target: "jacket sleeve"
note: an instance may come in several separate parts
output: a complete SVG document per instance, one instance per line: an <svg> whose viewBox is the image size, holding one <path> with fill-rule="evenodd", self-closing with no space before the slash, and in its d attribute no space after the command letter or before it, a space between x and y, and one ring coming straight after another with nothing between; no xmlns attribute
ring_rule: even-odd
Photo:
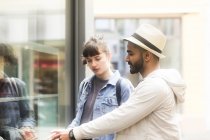
<svg viewBox="0 0 210 140"><path fill-rule="evenodd" d="M19 125L19 127L33 127L35 126L35 122L33 109L30 108L29 104L29 100L26 98L25 100L21 100L19 101L19 105L20 113L21 121ZM18 91L19 96L23 97L27 97L28 96L26 91L26 87L24 82L18 79L15 79Z"/></svg>
<svg viewBox="0 0 210 140"><path fill-rule="evenodd" d="M73 128L77 126L79 126L81 117L81 112L79 111L83 111L79 108L82 108L83 104L81 104L80 99L80 97L84 89L84 86L86 86L87 82L85 82L85 80L81 82L79 88L79 97L77 101L77 106L76 113L77 111L76 116L73 120L68 126L67 128Z"/></svg>
<svg viewBox="0 0 210 140"><path fill-rule="evenodd" d="M157 81L155 83L151 81L147 81L149 82L143 82L137 86L137 87L131 95L129 99L118 108L107 114L92 121L91 121L73 129L74 134L76 139L92 138L98 136L115 132L118 132L133 125L148 115L158 107L165 98L164 95L163 88L156 83ZM123 122L122 120L123 117Z"/></svg>

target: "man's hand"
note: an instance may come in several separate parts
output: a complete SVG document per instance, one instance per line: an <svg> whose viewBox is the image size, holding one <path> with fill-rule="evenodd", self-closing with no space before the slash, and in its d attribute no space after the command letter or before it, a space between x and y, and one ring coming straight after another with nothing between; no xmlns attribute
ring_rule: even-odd
<svg viewBox="0 0 210 140"><path fill-rule="evenodd" d="M50 136L49 140L70 140L69 137L69 130L67 129L63 130L55 130L51 132L51 136Z"/></svg>

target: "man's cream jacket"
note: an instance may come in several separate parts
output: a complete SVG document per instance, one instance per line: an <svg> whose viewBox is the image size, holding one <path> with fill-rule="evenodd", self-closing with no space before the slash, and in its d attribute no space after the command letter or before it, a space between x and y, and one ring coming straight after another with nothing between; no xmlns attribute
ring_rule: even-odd
<svg viewBox="0 0 210 140"><path fill-rule="evenodd" d="M177 114L177 103L180 103L184 101L185 85L178 72L174 70L170 69L160 69L155 71L150 74L139 83L130 97L127 101L118 108L107 114L97 119L90 122L74 128L73 130L75 137L77 140L94 137L110 133L117 132L116 140L181 140L181 135L179 125L179 118Z"/></svg>

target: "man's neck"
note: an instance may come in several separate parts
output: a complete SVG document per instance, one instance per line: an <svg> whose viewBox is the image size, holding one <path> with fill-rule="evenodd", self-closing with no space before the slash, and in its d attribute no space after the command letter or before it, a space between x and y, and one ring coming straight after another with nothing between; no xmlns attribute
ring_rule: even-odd
<svg viewBox="0 0 210 140"><path fill-rule="evenodd" d="M153 65L149 67L147 67L145 71L141 74L143 78L144 78L151 73L156 70L160 68L160 65L158 63L157 65Z"/></svg>

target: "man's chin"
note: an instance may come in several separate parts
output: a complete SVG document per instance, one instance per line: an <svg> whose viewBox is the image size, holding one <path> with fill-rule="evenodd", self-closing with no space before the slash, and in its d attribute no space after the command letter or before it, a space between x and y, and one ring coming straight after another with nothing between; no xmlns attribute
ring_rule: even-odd
<svg viewBox="0 0 210 140"><path fill-rule="evenodd" d="M131 70L130 69L130 74L134 74L138 73L138 72Z"/></svg>

